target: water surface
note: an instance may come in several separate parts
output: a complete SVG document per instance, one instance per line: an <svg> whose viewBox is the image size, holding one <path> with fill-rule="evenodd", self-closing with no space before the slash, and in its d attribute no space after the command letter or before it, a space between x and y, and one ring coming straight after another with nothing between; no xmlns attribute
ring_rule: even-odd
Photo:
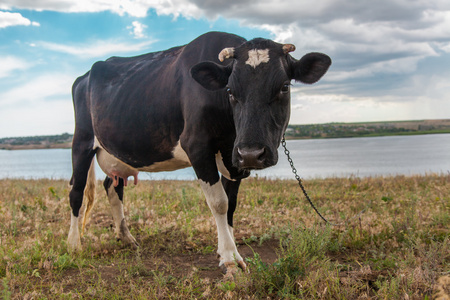
<svg viewBox="0 0 450 300"><path fill-rule="evenodd" d="M301 140L288 141L287 145L299 174L303 178L314 178L358 176L362 177L382 175L406 175L450 172L450 134L435 134L433 135L401 136L360 138ZM42 178L61 179L71 179L71 149L44 149L42 150L0 150L0 178L13 178L36 179ZM253 176L287 179L293 178L292 171L280 146L279 153L279 163L275 166L261 171L253 172ZM139 173L139 179L165 179L192 180L196 178L192 167L171 172L145 173ZM97 165L96 173L98 178L102 179L106 176Z"/></svg>

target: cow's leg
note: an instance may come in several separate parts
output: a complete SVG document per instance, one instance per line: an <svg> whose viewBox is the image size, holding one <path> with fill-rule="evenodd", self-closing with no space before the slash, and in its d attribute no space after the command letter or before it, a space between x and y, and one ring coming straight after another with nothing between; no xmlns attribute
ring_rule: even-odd
<svg viewBox="0 0 450 300"><path fill-rule="evenodd" d="M107 176L103 184L107 194L111 207L113 217L115 224L115 232L116 238L127 244L129 244L134 247L138 247L138 244L135 239L131 234L126 224L123 207L123 196L124 192L123 190L124 184L124 180L119 177L117 186L114 185L114 180Z"/></svg>
<svg viewBox="0 0 450 300"><path fill-rule="evenodd" d="M237 204L237 199L239 188L241 181L242 180L238 179L234 181L230 180L223 176L222 175L221 181L228 198L228 207L227 216L228 228L232 237L234 238L233 229L233 217Z"/></svg>
<svg viewBox="0 0 450 300"><path fill-rule="evenodd" d="M207 203L214 217L217 226L218 242L218 248L217 252L220 257L219 267L226 269L226 277L231 276L236 270L236 261L244 270L246 267L242 257L238 251L234 239L228 226L227 211L228 213L228 197L220 178L216 158L217 148L211 143L205 141L208 133L199 132L197 126L194 132L185 129L180 138L180 144L182 148L186 153L192 166L195 171L201 187L206 198Z"/></svg>
<svg viewBox="0 0 450 300"><path fill-rule="evenodd" d="M219 266L226 269L227 275L233 268L235 260L243 269L247 268L240 254L238 253L236 245L228 224L227 214L228 210L228 197L218 177L216 182L211 184L200 179L200 184L205 195L208 205L210 208L215 219L218 233L218 253L220 256L220 261Z"/></svg>
<svg viewBox="0 0 450 300"><path fill-rule="evenodd" d="M84 192L87 181L88 173L92 161L95 154L95 152L92 148L93 141L79 133L76 132L74 136L72 150L72 155L73 173L71 181L72 188L69 194L70 204L72 210L71 217L71 223L68 236L68 251L77 251L81 250L80 234L78 226L79 212L82 205Z"/></svg>

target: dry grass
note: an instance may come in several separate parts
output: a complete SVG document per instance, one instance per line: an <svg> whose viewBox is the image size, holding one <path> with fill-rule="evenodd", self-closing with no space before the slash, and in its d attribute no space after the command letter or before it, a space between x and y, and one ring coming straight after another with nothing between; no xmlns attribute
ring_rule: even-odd
<svg viewBox="0 0 450 300"><path fill-rule="evenodd" d="M279 298L324 299L428 299L449 296L449 272L450 178L447 174L411 177L327 179L305 180L305 185L320 211L334 222L343 222L366 208L364 214L339 227L327 227L315 214L304 199L294 181L251 179L244 181L238 200L238 208L235 218L235 230L239 251L246 257L250 273L238 273L233 282L224 282L215 257L216 231L214 222L197 182L175 181L143 181L137 186L127 187L125 197L125 211L131 231L142 247L135 251L115 241L108 201L99 181L97 189L97 201L82 242L85 251L74 257L66 252L66 239L70 217L67 182L50 180L0 180L0 296L5 299L71 299L76 298L101 299L218 298L241 299Z"/></svg>

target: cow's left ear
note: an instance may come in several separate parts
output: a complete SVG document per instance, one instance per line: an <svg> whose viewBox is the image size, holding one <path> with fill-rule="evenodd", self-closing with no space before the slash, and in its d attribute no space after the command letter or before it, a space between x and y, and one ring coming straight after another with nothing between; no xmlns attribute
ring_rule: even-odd
<svg viewBox="0 0 450 300"><path fill-rule="evenodd" d="M232 71L232 67L220 65L213 62L202 62L192 67L190 71L193 78L195 80L201 85L205 88L212 91L218 90L223 88L227 85L229 77Z"/></svg>
<svg viewBox="0 0 450 300"><path fill-rule="evenodd" d="M316 83L326 72L331 64L331 58L325 54L319 53L308 53L299 60L291 62L291 69L292 79L308 84Z"/></svg>

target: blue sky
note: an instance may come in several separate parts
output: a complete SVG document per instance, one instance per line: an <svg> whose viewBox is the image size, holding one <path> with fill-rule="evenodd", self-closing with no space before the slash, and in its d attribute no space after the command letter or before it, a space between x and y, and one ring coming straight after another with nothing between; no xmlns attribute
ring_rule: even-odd
<svg viewBox="0 0 450 300"><path fill-rule="evenodd" d="M262 37L295 44L298 49L292 53L296 59L311 51L324 52L333 59L333 65L323 79L315 85L308 86L297 84L293 86L291 124L450 118L450 3L442 0L391 0L369 1L319 0L312 6L310 1L273 0L251 1L158 0L120 0L116 1L82 0L77 1L31 0L1 0L0 5L0 137L57 134L74 131L74 119L70 92L73 81L88 70L94 62L113 56L129 56L161 50L187 43L201 34L213 30L232 32L247 38Z"/></svg>

